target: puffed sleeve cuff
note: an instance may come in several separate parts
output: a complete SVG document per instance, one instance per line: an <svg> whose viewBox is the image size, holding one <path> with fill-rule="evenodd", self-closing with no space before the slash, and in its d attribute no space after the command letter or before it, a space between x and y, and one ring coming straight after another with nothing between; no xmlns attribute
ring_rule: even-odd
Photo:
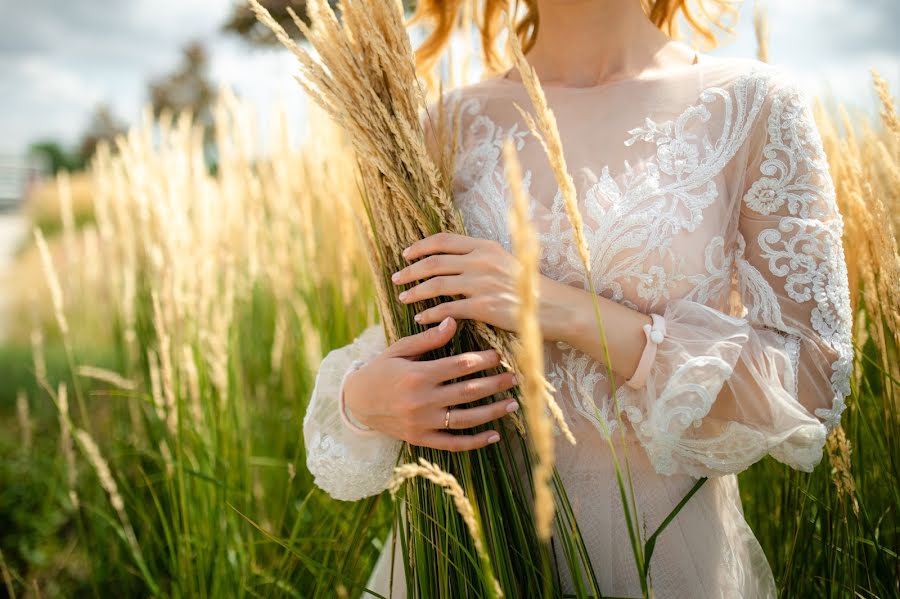
<svg viewBox="0 0 900 599"><path fill-rule="evenodd" d="M784 346L784 337L774 331L754 329L746 319L733 317L702 303L676 298L668 303L664 312L666 332L656 349L656 355L642 388L636 390L625 385L619 390L621 406L656 471L662 474L686 473L698 477L739 472L768 454L808 472L820 460L825 439L825 426L799 403L792 392L796 375L790 354Z"/></svg>
<svg viewBox="0 0 900 599"><path fill-rule="evenodd" d="M336 499L352 501L380 493L386 488L403 442L375 430L361 434L347 426L341 417L339 401L347 374L376 355L385 347L381 325L373 325L351 344L331 351L323 360L318 370L310 402L302 424L306 451L306 465L313 476L315 484Z"/></svg>

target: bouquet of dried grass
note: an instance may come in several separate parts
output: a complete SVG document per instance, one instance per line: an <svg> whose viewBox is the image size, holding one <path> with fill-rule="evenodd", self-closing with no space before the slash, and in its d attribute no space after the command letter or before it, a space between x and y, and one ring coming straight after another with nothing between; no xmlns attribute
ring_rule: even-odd
<svg viewBox="0 0 900 599"><path fill-rule="evenodd" d="M308 4L312 27L291 16L318 56L299 46L256 0L249 1L257 16L297 58L299 65L298 83L346 132L357 156L365 232L387 342L422 331L411 317L437 300L407 306L394 300L390 275L407 264L400 252L418 239L443 231L465 234L463 221L451 201L452 150L456 145L455 114L448 118L442 101L437 102L437 119L428 112L424 90L416 75L413 54L399 4L386 0L338 2L340 20L325 0L312 0ZM439 597L559 594L558 576L551 572L549 538L554 511L558 512L558 537L577 585L587 572L589 588L580 588L578 596L599 596L599 590L573 514L553 465L550 426L533 428L544 408L533 400L551 401L543 376L542 363L531 355L529 370L522 372L533 397L524 400L531 435L539 435L529 452L524 439L525 425L514 416L515 427L506 427L501 442L473 452L453 453L405 444L401 456L407 470L398 470L398 477L406 481L405 513L395 506L395 530L403 546L404 568L410 596ZM513 335L475 321L465 321L451 344L424 357L431 359L463 352L493 348L501 354L503 368L516 369L517 359L527 355ZM532 457L538 460L534 478L519 475L517 456L523 458L530 474Z"/></svg>

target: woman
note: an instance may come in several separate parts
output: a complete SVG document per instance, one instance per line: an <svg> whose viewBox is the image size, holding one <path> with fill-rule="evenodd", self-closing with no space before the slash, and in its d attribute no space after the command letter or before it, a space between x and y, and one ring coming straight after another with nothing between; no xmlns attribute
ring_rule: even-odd
<svg viewBox="0 0 900 599"><path fill-rule="evenodd" d="M827 432L839 423L849 385L852 356L848 286L841 238L842 224L821 143L805 98L782 71L752 60L718 59L697 53L663 33L682 2L649 2L646 10L635 0L536 0L528 5L531 22L541 24L526 56L541 81L557 119L570 171L576 183L609 348L643 530L653 531L700 476L711 477L660 537L651 565L652 584L658 597L774 597L772 570L743 516L735 475L766 455L808 472L820 461ZM474 434L458 431L500 419L519 407L508 397L480 407L463 407L468 401L505 392L516 383L510 373L450 385L443 382L499 364L492 350L427 362L416 357L451 340L459 319L475 319L513 330L516 300L506 218L508 198L499 149L511 137L517 146L541 244L540 322L545 340L545 371L579 444L557 443L557 463L605 595L641 595L604 431L618 426L591 299L555 180L539 142L528 131L515 105L532 106L514 69L452 92L448 99L460 103L462 122L453 193L472 237L437 235L411 245L406 254L410 264L394 276L400 301L412 302L441 295L458 297L420 314L420 324L440 324L386 348L380 325L369 328L354 343L329 354L322 363L304 425L309 467L319 485L336 498L353 500L383 491L403 441L455 451L475 450L497 440L494 430ZM372 589L387 595L390 557L385 551L369 583ZM429 2L422 10L453 16L457 2ZM443 47L438 33L428 50L431 57ZM506 3L487 0L483 8L489 13ZM404 591L403 581L394 579L395 596Z"/></svg>

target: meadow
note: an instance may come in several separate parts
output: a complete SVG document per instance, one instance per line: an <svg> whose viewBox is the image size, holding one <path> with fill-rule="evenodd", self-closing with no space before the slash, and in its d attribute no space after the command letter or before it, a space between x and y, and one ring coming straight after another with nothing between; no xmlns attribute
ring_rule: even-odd
<svg viewBox="0 0 900 599"><path fill-rule="evenodd" d="M356 219L361 210L352 152L344 136L322 115L313 111L310 135L299 144L289 138L284 113L272 111L269 147L257 148L254 111L226 93L216 110L215 169L208 168L202 133L187 116L148 117L114 145L101 148L86 175L57 178L32 198L28 209L34 232L13 265L13 314L0 354L0 578L9 596L357 597L391 523L391 499L387 494L352 504L333 500L313 486L306 464L300 426L319 361L379 318L373 283ZM883 108L879 119L818 108L817 113L842 211L854 317L855 370L843 424L828 440L826 456L815 472L805 475L767 458L739 476L746 517L764 548L784 597L900 597L900 418L898 414L900 326L900 124L887 86L873 77Z"/></svg>

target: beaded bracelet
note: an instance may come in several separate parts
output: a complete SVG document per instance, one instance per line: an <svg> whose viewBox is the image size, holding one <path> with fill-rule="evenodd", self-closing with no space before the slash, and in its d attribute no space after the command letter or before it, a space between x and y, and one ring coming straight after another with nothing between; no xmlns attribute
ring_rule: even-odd
<svg viewBox="0 0 900 599"><path fill-rule="evenodd" d="M630 387L636 389L642 388L645 384L656 355L657 347L664 340L666 332L665 320L660 314L650 313L653 323L643 325L643 330L647 340L638 365L635 371L630 379L626 380L626 384Z"/></svg>
<svg viewBox="0 0 900 599"><path fill-rule="evenodd" d="M339 411L341 419L347 427L357 434L361 435L370 436L378 432L354 420L347 409L344 397L344 389L345 383L349 375L365 365L366 361L357 359L352 362L343 376L338 390L339 404Z"/></svg>

